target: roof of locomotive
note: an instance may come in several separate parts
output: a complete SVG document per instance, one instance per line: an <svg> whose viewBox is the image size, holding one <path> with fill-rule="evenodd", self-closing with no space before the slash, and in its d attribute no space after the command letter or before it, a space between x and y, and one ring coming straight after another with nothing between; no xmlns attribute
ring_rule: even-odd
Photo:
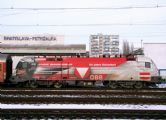
<svg viewBox="0 0 166 120"><path fill-rule="evenodd" d="M137 61L141 62L142 60L142 62L146 61L147 62L151 62L152 60L152 59L146 56L142 55L137 55Z"/></svg>

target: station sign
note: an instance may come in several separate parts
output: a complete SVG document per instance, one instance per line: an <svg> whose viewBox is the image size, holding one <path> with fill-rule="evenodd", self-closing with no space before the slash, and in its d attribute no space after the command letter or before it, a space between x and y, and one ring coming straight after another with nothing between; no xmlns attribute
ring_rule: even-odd
<svg viewBox="0 0 166 120"><path fill-rule="evenodd" d="M4 44L15 44L16 42L17 46L19 44L52 44L50 45L55 44L64 44L64 36L62 35L46 34L41 34L27 35L29 34L23 35L6 35L0 34L0 42Z"/></svg>

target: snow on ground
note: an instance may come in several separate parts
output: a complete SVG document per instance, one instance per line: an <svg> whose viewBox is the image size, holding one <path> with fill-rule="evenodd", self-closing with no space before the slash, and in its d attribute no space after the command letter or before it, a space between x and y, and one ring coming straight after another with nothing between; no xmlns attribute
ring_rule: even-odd
<svg viewBox="0 0 166 120"><path fill-rule="evenodd" d="M164 84L158 84L157 86L160 88L166 88L166 83L162 83Z"/></svg>
<svg viewBox="0 0 166 120"><path fill-rule="evenodd" d="M108 109L112 110L110 109L117 110L119 109L124 110L126 109L131 110L166 110L166 105L152 105L140 104L136 105L132 104L103 104L105 105L101 104L0 104L2 110L3 109Z"/></svg>

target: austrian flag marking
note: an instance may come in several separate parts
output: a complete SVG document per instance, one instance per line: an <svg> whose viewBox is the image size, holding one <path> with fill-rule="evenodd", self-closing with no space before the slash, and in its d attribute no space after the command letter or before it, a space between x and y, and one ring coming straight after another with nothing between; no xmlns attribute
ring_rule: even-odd
<svg viewBox="0 0 166 120"><path fill-rule="evenodd" d="M86 67L87 68L76 68L75 71L75 75L79 78L83 79L88 77L90 73L90 68Z"/></svg>
<svg viewBox="0 0 166 120"><path fill-rule="evenodd" d="M150 80L151 75L150 74L149 72L140 72L140 79L143 80Z"/></svg>

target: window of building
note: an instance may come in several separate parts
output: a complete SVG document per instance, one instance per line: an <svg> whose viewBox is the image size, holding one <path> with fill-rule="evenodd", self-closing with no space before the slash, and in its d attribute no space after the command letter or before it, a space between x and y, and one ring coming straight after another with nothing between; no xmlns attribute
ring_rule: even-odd
<svg viewBox="0 0 166 120"><path fill-rule="evenodd" d="M114 42L113 40L112 45L119 45L119 42L115 41Z"/></svg>
<svg viewBox="0 0 166 120"><path fill-rule="evenodd" d="M98 39L98 36L92 36L92 39Z"/></svg>
<svg viewBox="0 0 166 120"><path fill-rule="evenodd" d="M109 39L111 37L109 35L105 35L105 39Z"/></svg>

